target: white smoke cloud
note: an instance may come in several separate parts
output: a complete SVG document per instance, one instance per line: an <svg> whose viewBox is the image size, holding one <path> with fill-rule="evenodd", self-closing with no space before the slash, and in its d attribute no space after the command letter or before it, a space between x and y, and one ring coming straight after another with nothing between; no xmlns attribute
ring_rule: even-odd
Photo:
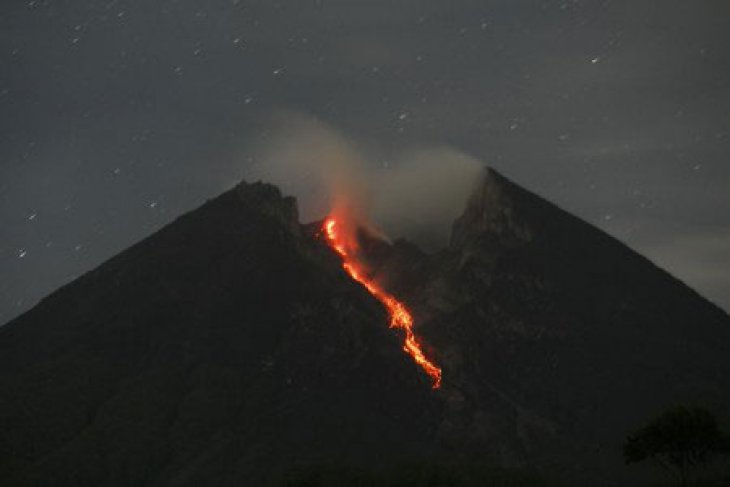
<svg viewBox="0 0 730 487"><path fill-rule="evenodd" d="M345 212L361 224L380 229L392 237L405 237L428 249L434 249L447 243L452 221L462 212L466 201L484 166L480 161L457 150L447 147L422 147L389 157L387 167L382 163L366 156L366 146L323 122L305 115L289 112L279 112L272 117L272 129L267 140L255 147L255 163L245 173L246 180L260 180L276 184L283 192L297 197L302 221L314 221L324 217L333 210Z"/></svg>

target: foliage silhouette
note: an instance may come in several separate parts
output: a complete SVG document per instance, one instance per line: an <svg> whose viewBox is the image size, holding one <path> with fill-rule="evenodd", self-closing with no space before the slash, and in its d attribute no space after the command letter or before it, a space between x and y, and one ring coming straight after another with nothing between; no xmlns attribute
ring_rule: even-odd
<svg viewBox="0 0 730 487"><path fill-rule="evenodd" d="M691 471L718 454L728 452L728 437L719 429L716 419L712 413L702 408L688 408L679 406L668 410L628 437L623 446L623 452L626 463L630 464L643 461L648 458L653 459L679 479L680 485L686 486Z"/></svg>

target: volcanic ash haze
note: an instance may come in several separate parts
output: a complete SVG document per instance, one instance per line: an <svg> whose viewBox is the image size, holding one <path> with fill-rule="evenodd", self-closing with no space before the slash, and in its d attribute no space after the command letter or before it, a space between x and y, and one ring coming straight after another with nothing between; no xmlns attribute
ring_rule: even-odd
<svg viewBox="0 0 730 487"><path fill-rule="evenodd" d="M321 220L327 215L337 215L342 222L350 222L352 228L340 229L350 233L358 226L367 227L371 232L406 238L415 242L428 251L447 245L452 223L464 208L467 196L472 192L484 165L474 158L448 147L420 147L386 158L371 148L357 143L327 124L311 117L287 112L272 116L273 136L256 148L256 162L244 177L249 180L261 180L274 183L286 193L297 197L303 221Z"/></svg>

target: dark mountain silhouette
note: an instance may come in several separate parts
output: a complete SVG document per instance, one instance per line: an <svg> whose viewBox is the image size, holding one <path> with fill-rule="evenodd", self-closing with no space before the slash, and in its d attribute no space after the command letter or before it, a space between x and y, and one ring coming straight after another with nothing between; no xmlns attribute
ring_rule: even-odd
<svg viewBox="0 0 730 487"><path fill-rule="evenodd" d="M7 485L279 485L303 471L306 485L336 485L342 472L366 472L373 484L402 469L448 472L455 483L476 465L506 469L494 474L494 485L515 485L516 479L537 486L530 470L577 485L625 485L620 446L626 434L654 412L676 402L699 402L718 412L730 406L730 320L725 313L621 243L489 170L454 225L450 247L429 255L406 241L385 242L362 234L368 260L385 286L409 304L429 353L443 368L443 388L433 391L426 375L404 354L380 304L343 272L339 259L316 234L319 226L299 224L295 201L268 184L243 184L200 207L46 298L33 309L0 329L0 483Z"/></svg>

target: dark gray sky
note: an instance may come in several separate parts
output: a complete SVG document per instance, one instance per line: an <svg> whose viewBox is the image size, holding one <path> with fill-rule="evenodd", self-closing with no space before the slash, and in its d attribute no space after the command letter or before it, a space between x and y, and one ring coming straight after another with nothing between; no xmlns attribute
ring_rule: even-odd
<svg viewBox="0 0 730 487"><path fill-rule="evenodd" d="M314 115L343 131L388 149L428 143L450 145L477 157L523 185L616 236L729 310L730 303L730 3L725 0L528 1L303 0L277 1L215 0L111 0L96 2L65 0L4 0L0 8L0 323L35 305L38 299L233 184L251 162L251 146L269 136L262 121L272 110L283 109Z"/></svg>

